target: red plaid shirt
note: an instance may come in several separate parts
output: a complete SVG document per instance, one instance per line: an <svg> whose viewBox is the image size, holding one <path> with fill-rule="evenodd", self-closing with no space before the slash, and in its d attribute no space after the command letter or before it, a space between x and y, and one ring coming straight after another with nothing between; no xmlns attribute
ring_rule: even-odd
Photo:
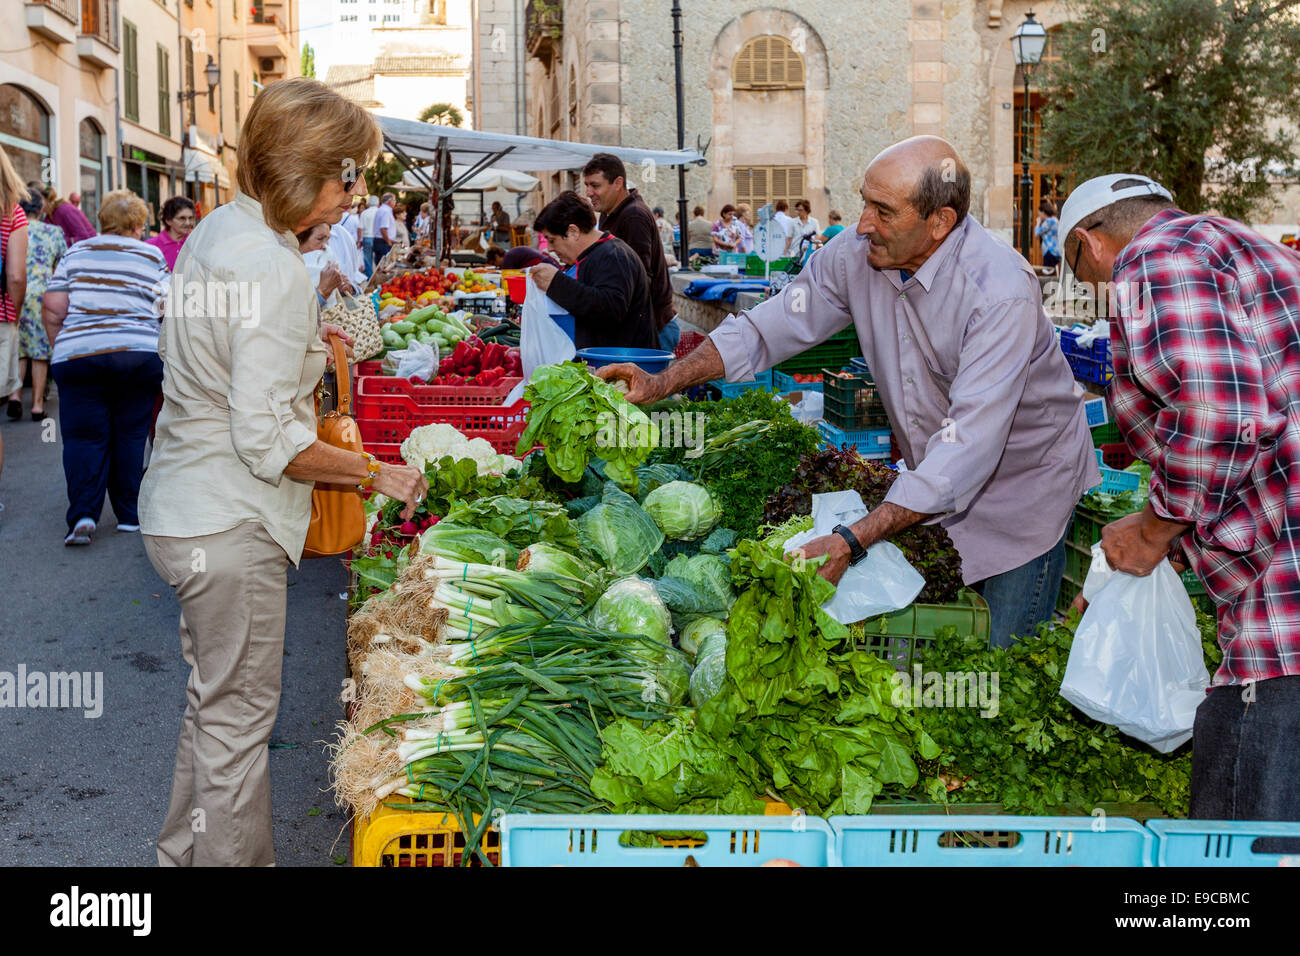
<svg viewBox="0 0 1300 956"><path fill-rule="evenodd" d="M1192 526L1179 542L1188 563L1216 603L1223 660L1214 684L1235 684L1300 673L1300 257L1233 221L1169 210L1149 219L1115 261L1114 278L1120 289L1117 329L1112 341L1114 372L1110 394L1117 422L1133 453L1151 465L1150 503L1158 516Z"/></svg>

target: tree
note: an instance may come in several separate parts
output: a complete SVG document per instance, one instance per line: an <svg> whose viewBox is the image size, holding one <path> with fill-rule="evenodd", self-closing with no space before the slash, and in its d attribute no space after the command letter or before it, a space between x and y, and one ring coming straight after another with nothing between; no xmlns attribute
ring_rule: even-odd
<svg viewBox="0 0 1300 956"><path fill-rule="evenodd" d="M402 179L406 168L390 154L384 153L377 157L363 173L369 194L380 195Z"/></svg>
<svg viewBox="0 0 1300 956"><path fill-rule="evenodd" d="M452 104L446 103L436 103L423 110L419 115L419 120L436 124L457 127L461 127L464 119L462 112Z"/></svg>
<svg viewBox="0 0 1300 956"><path fill-rule="evenodd" d="M1269 173L1291 172L1297 161L1297 126L1300 120L1300 0L1093 0L1071 4L1070 22L1053 35L1061 59L1045 68L1042 88L1049 102L1043 116L1043 160L1066 165L1079 182L1105 173L1132 172L1148 175L1169 188L1179 206L1189 212L1214 211L1240 220L1263 208L1270 193Z"/></svg>
<svg viewBox="0 0 1300 956"><path fill-rule="evenodd" d="M300 72L303 77L316 78L315 59L314 51L309 43L304 43L302 47L301 56L301 67Z"/></svg>

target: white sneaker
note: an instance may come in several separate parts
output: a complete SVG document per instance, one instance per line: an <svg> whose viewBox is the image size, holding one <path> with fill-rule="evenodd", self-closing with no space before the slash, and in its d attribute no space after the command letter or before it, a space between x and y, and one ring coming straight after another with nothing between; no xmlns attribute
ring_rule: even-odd
<svg viewBox="0 0 1300 956"><path fill-rule="evenodd" d="M141 527L137 524L118 524L116 527L116 531L121 532L138 532Z"/></svg>
<svg viewBox="0 0 1300 956"><path fill-rule="evenodd" d="M64 545L87 545L91 543L91 539L96 530L96 523L87 517L78 521L71 532L65 538Z"/></svg>

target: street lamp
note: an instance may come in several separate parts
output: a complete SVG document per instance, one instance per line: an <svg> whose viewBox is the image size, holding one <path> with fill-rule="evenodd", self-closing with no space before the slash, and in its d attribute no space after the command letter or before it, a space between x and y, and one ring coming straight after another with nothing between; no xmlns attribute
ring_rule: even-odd
<svg viewBox="0 0 1300 956"><path fill-rule="evenodd" d="M1022 255L1028 260L1031 253L1030 224L1031 220L1030 212L1032 180L1030 174L1030 153L1031 143L1029 78L1041 59L1046 42L1046 29L1034 19L1034 15L1031 10L1011 37L1016 65L1020 68L1024 86L1024 97L1022 105L1022 160L1020 233Z"/></svg>
<svg viewBox="0 0 1300 956"><path fill-rule="evenodd" d="M214 62L213 57L209 54L204 70L204 75L209 87L207 94L211 95L220 80L220 67ZM187 91L178 92L178 100L182 102L191 100L199 94L195 88Z"/></svg>

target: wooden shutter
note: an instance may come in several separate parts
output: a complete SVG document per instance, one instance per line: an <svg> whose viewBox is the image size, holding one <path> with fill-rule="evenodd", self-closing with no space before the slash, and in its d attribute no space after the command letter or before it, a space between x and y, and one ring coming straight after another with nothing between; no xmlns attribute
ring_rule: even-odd
<svg viewBox="0 0 1300 956"><path fill-rule="evenodd" d="M733 62L732 75L733 87L737 89L801 89L805 86L804 66L802 57L783 36L765 35L750 40L742 48Z"/></svg>
<svg viewBox="0 0 1300 956"><path fill-rule="evenodd" d="M139 122L139 70L136 26L129 21L123 21L123 62L125 78L125 111L128 120Z"/></svg>

